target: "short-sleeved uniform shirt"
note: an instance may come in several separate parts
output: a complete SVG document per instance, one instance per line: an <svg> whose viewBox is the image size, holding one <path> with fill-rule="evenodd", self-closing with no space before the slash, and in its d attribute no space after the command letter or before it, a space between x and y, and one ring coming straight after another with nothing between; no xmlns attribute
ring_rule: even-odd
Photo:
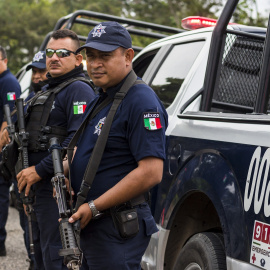
<svg viewBox="0 0 270 270"><path fill-rule="evenodd" d="M131 87L117 110L110 130L108 139L100 165L88 195L87 200L94 199L98 197L117 183L130 172L136 168L139 161L146 157L156 157L161 159L165 159L165 131L167 127L167 112L153 90L148 86L144 84L138 84ZM84 132L78 142L78 146L71 167L71 179L75 194L79 191L82 179L88 162L103 125L112 104L109 104L92 119L87 125ZM119 90L123 83L123 80L119 85L108 89L106 93L100 91L99 98L104 99L107 95L112 96ZM84 117L86 116L97 98L87 107ZM148 124L150 119L157 124L150 129Z"/></svg>
<svg viewBox="0 0 270 270"><path fill-rule="evenodd" d="M14 108L15 100L20 97L21 92L21 88L15 76L11 73L9 69L7 69L7 70L0 74L0 127L2 123L4 118L4 105L8 103L11 112Z"/></svg>

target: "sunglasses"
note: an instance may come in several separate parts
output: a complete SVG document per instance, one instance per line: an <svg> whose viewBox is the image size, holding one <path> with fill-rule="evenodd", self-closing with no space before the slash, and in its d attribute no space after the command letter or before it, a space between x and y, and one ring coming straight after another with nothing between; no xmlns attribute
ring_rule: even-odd
<svg viewBox="0 0 270 270"><path fill-rule="evenodd" d="M50 58L54 55L55 52L57 56L57 57L62 58L70 56L70 55L72 52L75 56L76 54L76 53L72 51L65 49L59 49L55 50L51 49L46 49L46 55L49 59Z"/></svg>

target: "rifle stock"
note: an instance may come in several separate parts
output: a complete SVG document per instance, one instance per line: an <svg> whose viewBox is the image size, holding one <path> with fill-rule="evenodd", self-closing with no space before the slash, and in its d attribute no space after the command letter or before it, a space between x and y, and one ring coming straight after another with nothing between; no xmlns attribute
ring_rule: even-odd
<svg viewBox="0 0 270 270"><path fill-rule="evenodd" d="M82 253L79 247L78 241L79 237L79 223L72 224L67 221L72 214L72 206L69 207L67 201L67 187L65 183L65 179L62 160L61 155L61 149L59 141L56 137L50 138L50 150L52 154L53 165L54 169L54 176L51 181L55 191L58 207L59 212L59 216L61 219L59 227L62 245L63 249L59 250L59 255L64 257L64 264L70 269L76 270L79 269L82 261ZM72 198L69 199L72 200Z"/></svg>

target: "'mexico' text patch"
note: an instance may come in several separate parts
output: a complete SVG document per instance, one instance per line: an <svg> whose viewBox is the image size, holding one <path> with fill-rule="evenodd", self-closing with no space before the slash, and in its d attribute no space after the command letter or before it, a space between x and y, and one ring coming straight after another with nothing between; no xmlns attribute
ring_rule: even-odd
<svg viewBox="0 0 270 270"><path fill-rule="evenodd" d="M143 113L144 127L148 130L154 130L161 129L162 127L160 121L160 114L157 112L146 112L148 113Z"/></svg>
<svg viewBox="0 0 270 270"><path fill-rule="evenodd" d="M83 114L85 110L86 106L86 102L85 101L81 102L76 101L78 102L73 102L73 108L74 114Z"/></svg>

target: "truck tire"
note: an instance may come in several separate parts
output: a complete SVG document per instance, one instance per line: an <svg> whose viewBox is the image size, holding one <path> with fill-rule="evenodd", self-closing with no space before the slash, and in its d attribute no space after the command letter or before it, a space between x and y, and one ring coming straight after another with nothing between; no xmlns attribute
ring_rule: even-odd
<svg viewBox="0 0 270 270"><path fill-rule="evenodd" d="M175 264L172 270L226 270L226 258L223 238L221 234L217 233L205 232L196 234L190 238L180 252L178 256Z"/></svg>

